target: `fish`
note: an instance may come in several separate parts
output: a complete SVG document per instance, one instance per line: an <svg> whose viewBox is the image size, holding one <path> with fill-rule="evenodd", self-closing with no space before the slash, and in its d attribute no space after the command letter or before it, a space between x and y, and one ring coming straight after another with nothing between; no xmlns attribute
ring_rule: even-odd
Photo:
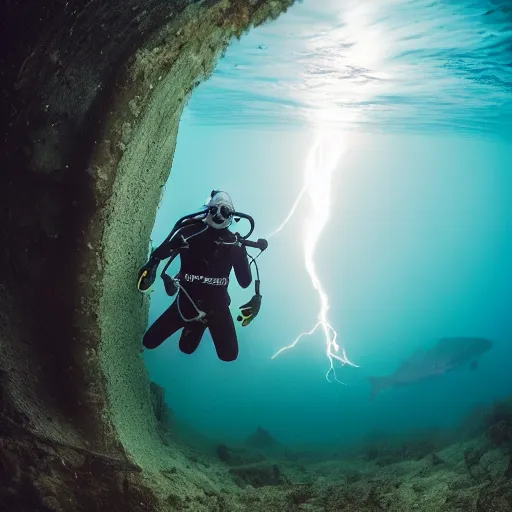
<svg viewBox="0 0 512 512"><path fill-rule="evenodd" d="M468 363L471 370L475 370L478 364L477 359L485 352L491 349L493 342L485 338L465 337L448 337L440 339L430 350L423 348L414 353L411 357L399 366L392 375L378 377L372 376L368 377L371 387L371 398L373 399L384 390L395 387L406 386L435 377L442 375Z"/></svg>

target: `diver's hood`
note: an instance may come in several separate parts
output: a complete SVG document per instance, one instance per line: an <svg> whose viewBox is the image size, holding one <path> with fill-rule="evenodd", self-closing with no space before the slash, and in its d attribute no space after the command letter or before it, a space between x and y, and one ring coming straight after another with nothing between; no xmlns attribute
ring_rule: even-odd
<svg viewBox="0 0 512 512"><path fill-rule="evenodd" d="M223 229L229 227L233 220L233 215L235 211L231 198L226 192L220 191L213 191L210 200L206 206L208 209L208 213L204 221L211 227L217 229ZM220 212L227 210L231 213L228 215L224 215Z"/></svg>

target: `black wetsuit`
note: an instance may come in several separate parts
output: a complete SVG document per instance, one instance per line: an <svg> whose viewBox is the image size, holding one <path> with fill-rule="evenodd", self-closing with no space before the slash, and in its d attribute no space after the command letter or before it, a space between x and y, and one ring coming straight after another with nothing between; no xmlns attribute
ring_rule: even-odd
<svg viewBox="0 0 512 512"><path fill-rule="evenodd" d="M153 350L179 329L183 328L179 343L179 347L182 352L190 354L196 350L206 329L209 329L219 358L224 361L234 361L238 355L238 343L234 323L229 308L231 300L227 288L230 273L232 269L240 286L245 289L251 284L252 278L248 259L245 248L233 244L236 240L235 235L227 229L214 229L200 222L183 228L168 242L163 244L153 252L152 257L157 260L163 260L178 252L181 259L181 268L179 274L180 283L200 310L206 313L206 323L198 321L187 322L182 320L197 317L198 313L185 293L179 290L175 301L155 322L144 335L143 343L146 348ZM230 243L234 245L219 245L216 241ZM182 237L187 240L185 249Z"/></svg>

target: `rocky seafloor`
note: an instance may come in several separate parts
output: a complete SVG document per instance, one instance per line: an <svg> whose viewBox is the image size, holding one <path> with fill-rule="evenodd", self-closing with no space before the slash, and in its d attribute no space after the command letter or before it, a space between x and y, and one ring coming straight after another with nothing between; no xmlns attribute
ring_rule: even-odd
<svg viewBox="0 0 512 512"><path fill-rule="evenodd" d="M64 512L80 510L95 512L109 510L217 512L282 512L291 511L332 512L424 511L449 512L512 512L512 398L472 411L458 427L450 430L429 430L391 434L373 432L356 445L300 448L283 444L262 426L255 426L254 432L241 441L213 440L181 422L167 405L163 388L151 384L152 407L158 423L158 434L168 461L147 475L125 455L110 456L36 436L29 432L14 431L7 425L2 425L3 437L0 446L0 510L36 512ZM140 487L141 475L149 489L160 489L156 496Z"/></svg>
<svg viewBox="0 0 512 512"><path fill-rule="evenodd" d="M397 435L372 433L371 440L351 447L333 446L328 449L297 450L281 443L260 425L243 443L214 442L180 424L161 399L154 401L162 427L162 435L166 442L179 444L188 465L217 483L199 499L176 494L168 496L169 510L265 511L358 512L394 511L399 512L422 511L451 512L512 512L512 398L472 412L458 427L453 429L404 433ZM179 480L180 466L168 473L169 480Z"/></svg>

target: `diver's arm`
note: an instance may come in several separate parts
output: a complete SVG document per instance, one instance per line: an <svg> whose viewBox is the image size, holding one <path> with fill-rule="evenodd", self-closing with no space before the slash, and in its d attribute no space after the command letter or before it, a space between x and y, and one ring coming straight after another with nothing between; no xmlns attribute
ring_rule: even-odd
<svg viewBox="0 0 512 512"><path fill-rule="evenodd" d="M247 288L251 284L252 280L252 276L249 261L246 250L244 247L233 246L233 267L237 281L242 288Z"/></svg>
<svg viewBox="0 0 512 512"><path fill-rule="evenodd" d="M150 260L155 261L161 261L168 258L176 255L179 251L177 247L175 247L176 244L174 239L171 240L163 243L152 252L150 256Z"/></svg>
<svg viewBox="0 0 512 512"><path fill-rule="evenodd" d="M182 237L190 236L194 232L194 228L191 225L186 227L182 228L169 240L163 242L160 246L153 250L150 256L150 260L157 261L161 261L171 257L175 257L179 252L179 251L184 245L184 241Z"/></svg>
<svg viewBox="0 0 512 512"><path fill-rule="evenodd" d="M160 246L153 250L147 262L139 271L137 284L138 290L144 293L149 290L155 281L157 271L160 261L170 258L163 272L180 252L180 250L188 246L187 241L190 237L198 233L196 226L187 226L174 233L170 239L167 238ZM172 295L168 290L165 284L167 292ZM164 278L164 284L166 283Z"/></svg>

